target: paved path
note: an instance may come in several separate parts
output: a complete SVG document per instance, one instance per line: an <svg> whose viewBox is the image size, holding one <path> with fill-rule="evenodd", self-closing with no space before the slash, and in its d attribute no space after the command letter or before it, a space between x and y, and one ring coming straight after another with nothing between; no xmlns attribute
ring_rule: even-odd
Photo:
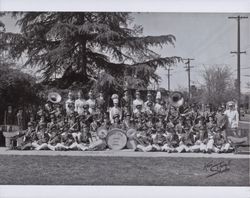
<svg viewBox="0 0 250 198"><path fill-rule="evenodd" d="M228 158L241 159L245 159L249 158L250 160L250 155L244 154L235 154L233 153L223 154L211 153L213 154L193 153L177 153L155 152L136 152L127 149L118 151L111 150L109 151L45 151L47 150L39 151L30 150L24 151L12 150L8 150L4 147L0 147L0 155L26 155L47 156L90 156L117 157L184 157L188 158L192 157L199 158Z"/></svg>

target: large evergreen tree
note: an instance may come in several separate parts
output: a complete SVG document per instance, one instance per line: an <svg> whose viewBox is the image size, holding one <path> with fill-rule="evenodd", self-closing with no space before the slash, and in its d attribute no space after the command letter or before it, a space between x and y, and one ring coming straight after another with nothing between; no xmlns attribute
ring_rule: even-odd
<svg viewBox="0 0 250 198"><path fill-rule="evenodd" d="M0 41L4 43L4 48L7 48L10 56L15 59L19 59L20 57L27 56L25 64L34 67L38 66L39 70L43 76L44 82L57 82L57 85L67 88L73 84L84 85L88 84L95 85L99 88L111 87L118 89L122 86L136 85L140 87L146 87L151 80L159 81L159 76L155 74L156 67L169 67L181 59L177 57L161 57L150 49L153 47L158 46L162 47L165 43L174 45L175 39L174 35L148 36L143 36L143 27L133 24L133 19L129 13L105 13L83 12L73 12L69 13L61 12L30 12L28 13L14 13L12 17L17 17L17 23L20 27L20 33L14 33L2 32Z"/></svg>

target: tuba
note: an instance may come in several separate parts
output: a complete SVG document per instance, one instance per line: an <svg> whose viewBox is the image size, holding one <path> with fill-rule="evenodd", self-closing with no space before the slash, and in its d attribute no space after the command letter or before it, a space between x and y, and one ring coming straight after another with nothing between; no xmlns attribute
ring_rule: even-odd
<svg viewBox="0 0 250 198"><path fill-rule="evenodd" d="M59 93L55 92L52 92L48 94L48 101L50 101L52 103L57 104L55 103L60 103L62 99L61 95Z"/></svg>
<svg viewBox="0 0 250 198"><path fill-rule="evenodd" d="M183 105L184 103L184 98L182 93L180 92L174 91L176 92L172 92L169 98L170 104L175 107L179 107Z"/></svg>

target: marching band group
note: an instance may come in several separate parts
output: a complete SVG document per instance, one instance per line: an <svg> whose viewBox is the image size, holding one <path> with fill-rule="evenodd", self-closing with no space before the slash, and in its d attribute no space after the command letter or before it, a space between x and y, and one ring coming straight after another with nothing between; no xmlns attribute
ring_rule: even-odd
<svg viewBox="0 0 250 198"><path fill-rule="evenodd" d="M89 92L87 101L83 96L83 92L79 91L75 101L73 92L68 92L68 98L63 105L58 102L58 95L52 96L46 104L40 108L36 115L31 115L29 119L28 126L18 137L23 142L16 148L23 150L31 149L40 150L78 150L87 151L98 150L104 150L108 149L106 138L110 130L115 129L119 129L123 130L127 137L127 148L137 151L142 151L146 152L151 151L180 152L199 152L208 153L215 152L219 153L224 152L231 152L233 148L230 141L226 136L228 128L233 129L238 127L238 114L235 108L235 103L229 101L227 109L223 106L218 107L216 111L210 111L209 106L202 110L198 106L194 104L183 110L180 108L183 104L178 104L181 100L176 101L177 104L165 103L158 91L155 100L150 92L148 92L146 103L141 98L140 90L136 90L135 99L131 99L128 90L124 90L124 96L120 98L116 93L111 96L113 104L111 108L106 107L107 102L104 100L103 93L99 93L99 97L95 98L92 91Z"/></svg>

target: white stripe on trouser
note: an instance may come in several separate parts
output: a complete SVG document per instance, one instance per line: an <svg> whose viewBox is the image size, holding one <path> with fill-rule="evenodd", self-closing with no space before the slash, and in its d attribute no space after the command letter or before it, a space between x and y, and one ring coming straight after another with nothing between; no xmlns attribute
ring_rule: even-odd
<svg viewBox="0 0 250 198"><path fill-rule="evenodd" d="M165 144L164 146L163 144L162 151L174 151L175 149L170 147L168 144Z"/></svg>
<svg viewBox="0 0 250 198"><path fill-rule="evenodd" d="M182 144L180 145L179 145L176 149L179 153L185 151L187 152L191 149L189 147L183 144Z"/></svg>
<svg viewBox="0 0 250 198"><path fill-rule="evenodd" d="M73 144L68 147L71 149L79 149L83 151L87 150L88 148L88 147L81 144L79 144L76 142L73 143Z"/></svg>
<svg viewBox="0 0 250 198"><path fill-rule="evenodd" d="M231 144L227 143L223 145L221 149L221 151L228 151L230 147L230 145Z"/></svg>
<svg viewBox="0 0 250 198"><path fill-rule="evenodd" d="M200 146L200 151L207 151L207 145L203 143L201 143Z"/></svg>
<svg viewBox="0 0 250 198"><path fill-rule="evenodd" d="M55 147L55 150L66 149L68 149L68 146L63 145L62 143L58 143Z"/></svg>
<svg viewBox="0 0 250 198"><path fill-rule="evenodd" d="M190 147L190 150L193 151L200 151L200 145L194 145Z"/></svg>
<svg viewBox="0 0 250 198"><path fill-rule="evenodd" d="M47 149L48 148L48 144L47 143L43 143L34 149L38 150Z"/></svg>
<svg viewBox="0 0 250 198"><path fill-rule="evenodd" d="M153 146L151 145L146 146L138 145L137 144L137 148L141 149L142 151L147 152L151 151L153 148Z"/></svg>
<svg viewBox="0 0 250 198"><path fill-rule="evenodd" d="M213 150L213 149L214 145L213 147L214 141L213 139L209 139L207 145L207 151L208 149Z"/></svg>

